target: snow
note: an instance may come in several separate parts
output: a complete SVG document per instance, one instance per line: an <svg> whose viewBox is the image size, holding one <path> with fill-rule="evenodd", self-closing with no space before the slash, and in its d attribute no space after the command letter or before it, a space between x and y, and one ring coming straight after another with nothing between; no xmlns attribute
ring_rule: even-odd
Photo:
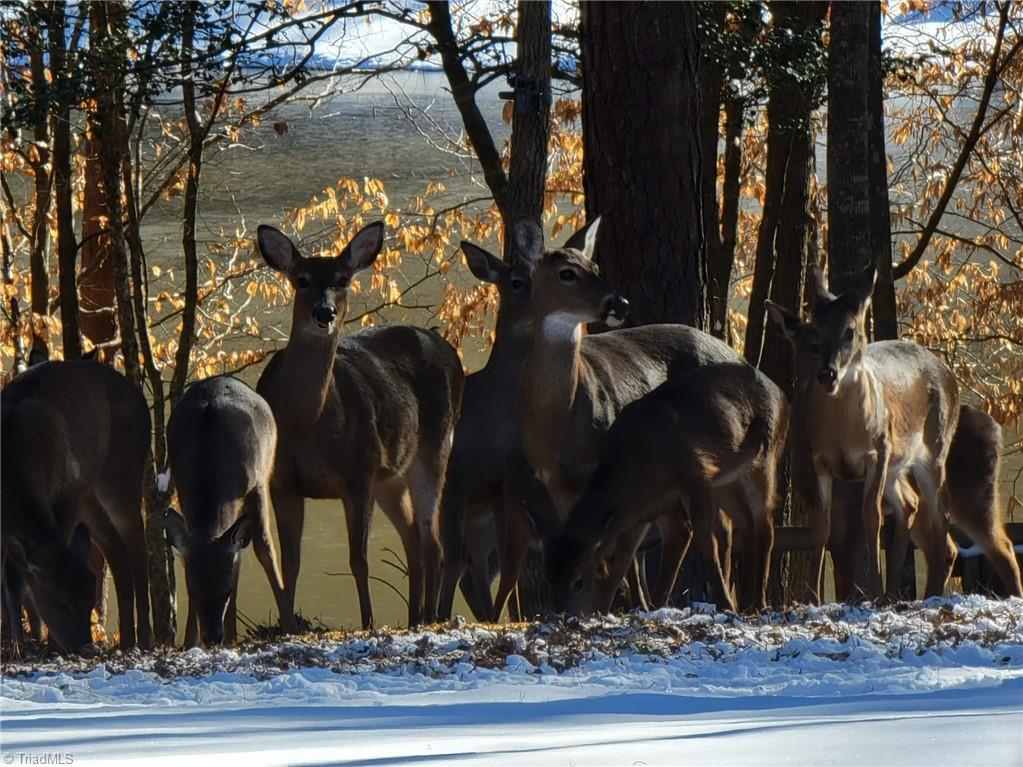
<svg viewBox="0 0 1023 767"><path fill-rule="evenodd" d="M433 631L302 638L229 650L180 652L129 656L111 653L95 661L69 659L34 669L8 664L0 691L3 753L70 753L78 765L122 759L145 763L223 764L225 754L244 764L577 764L1017 764L1023 763L1023 599L997 601L971 595L883 607L829 605L749 617L679 610L512 627L453 625Z"/></svg>

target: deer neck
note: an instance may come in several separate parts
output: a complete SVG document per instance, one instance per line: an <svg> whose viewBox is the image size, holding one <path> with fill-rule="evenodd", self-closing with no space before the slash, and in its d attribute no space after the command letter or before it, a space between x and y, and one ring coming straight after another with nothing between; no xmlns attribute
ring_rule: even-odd
<svg viewBox="0 0 1023 767"><path fill-rule="evenodd" d="M301 330L296 317L293 321L293 329L284 352L286 359L285 369L291 396L290 400L292 408L313 422L319 419L326 406L334 379L334 366L341 334L341 320L336 321L333 332L324 334Z"/></svg>
<svg viewBox="0 0 1023 767"><path fill-rule="evenodd" d="M862 360L848 380L844 382L839 393L833 396L829 395L813 382L807 382L799 388L798 396L804 401L808 412L807 423L812 424L811 433L818 435L814 441L833 440L839 435L850 435L856 432L873 431L879 415L883 412L884 404L876 380L866 360Z"/></svg>

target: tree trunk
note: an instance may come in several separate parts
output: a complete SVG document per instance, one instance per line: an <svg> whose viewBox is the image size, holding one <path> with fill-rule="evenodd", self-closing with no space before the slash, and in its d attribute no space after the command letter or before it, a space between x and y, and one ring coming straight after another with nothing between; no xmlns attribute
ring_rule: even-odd
<svg viewBox="0 0 1023 767"><path fill-rule="evenodd" d="M872 7L866 3L838 0L832 3L828 76L828 118L827 141L829 286L832 292L839 293L875 258L871 242L869 148L868 137L870 121L868 115L870 15Z"/></svg>
<svg viewBox="0 0 1023 767"><path fill-rule="evenodd" d="M721 198L721 228L720 251L714 259L708 257L708 267L710 291L711 331L717 336L731 342L728 310L730 294L730 282L736 250L741 177L742 145L745 105L741 98L733 97L725 100L725 130L724 173Z"/></svg>
<svg viewBox="0 0 1023 767"><path fill-rule="evenodd" d="M630 302L630 323L681 322L705 329L707 321L707 275L700 193L701 183L697 66L698 54L695 6L685 3L608 3L584 1L581 5L581 29L583 72L584 183L588 218L605 215L598 237L597 258L606 277Z"/></svg>
<svg viewBox="0 0 1023 767"><path fill-rule="evenodd" d="M54 197L57 228L57 240L56 244L59 276L63 356L65 360L81 358L81 346L76 272L77 250L73 220L71 166L71 113L69 96L60 89L56 89L51 100L52 116ZM48 26L48 39L51 67L55 83L65 81L68 77L65 43L65 8L60 0L49 3Z"/></svg>
<svg viewBox="0 0 1023 767"><path fill-rule="evenodd" d="M878 278L872 302L874 340L898 339L897 312L893 273L891 232L884 116L884 101L881 41L881 10L879 0L871 0L870 5L869 75L868 107L870 123L868 127L871 238L871 250L878 263Z"/></svg>
<svg viewBox="0 0 1023 767"><path fill-rule="evenodd" d="M711 332L719 338L725 337L727 310L728 284L731 268L724 265L725 256L721 230L721 219L717 193L719 128L724 74L722 63L716 55L705 49L699 60L699 69L701 164L701 186L703 225L707 265L710 320L709 325ZM707 22L716 29L725 26L726 3L711 3L707 8Z"/></svg>
<svg viewBox="0 0 1023 767"><path fill-rule="evenodd" d="M29 158L33 176L34 188L33 202L34 212L31 225L30 256L32 329L32 350L48 358L48 342L36 330L36 317L46 317L49 313L49 295L48 272L46 259L49 229L48 222L51 198L50 147L51 146L48 113L45 105L48 99L44 60L45 45L42 29L37 26L32 31L33 46L29 52L30 71L34 90L41 102L36 105L33 116L33 154Z"/></svg>

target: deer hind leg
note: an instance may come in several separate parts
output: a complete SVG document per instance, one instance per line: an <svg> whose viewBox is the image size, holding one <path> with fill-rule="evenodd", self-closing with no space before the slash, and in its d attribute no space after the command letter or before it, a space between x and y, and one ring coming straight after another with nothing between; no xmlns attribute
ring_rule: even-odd
<svg viewBox="0 0 1023 767"><path fill-rule="evenodd" d="M224 616L224 644L231 645L236 643L238 638L237 623L237 618L238 586L240 570L240 561L235 566L233 571L231 596L229 597Z"/></svg>
<svg viewBox="0 0 1023 767"><path fill-rule="evenodd" d="M585 606L589 609L606 613L610 610L616 594L620 585L634 567L637 551L649 529L648 524L638 524L622 532L607 551L607 572L600 579L594 590L595 595L592 604Z"/></svg>
<svg viewBox="0 0 1023 767"><path fill-rule="evenodd" d="M533 537L533 528L528 518L528 513L522 506L522 501L517 495L507 492L502 502L502 513L497 525L500 551L500 572L498 589L493 605L492 622L499 622L512 592L517 586L519 577Z"/></svg>
<svg viewBox="0 0 1023 767"><path fill-rule="evenodd" d="M694 483L690 490L688 507L696 544L708 570L708 579L712 593L719 605L733 611L737 608L728 581L725 576L715 534L717 506L710 486L703 483Z"/></svg>
<svg viewBox="0 0 1023 767"><path fill-rule="evenodd" d="M774 539L773 523L775 500L775 464L770 462L766 465L756 466L751 469L750 474L741 481L742 496L745 506L744 520L746 524L746 560L743 564L743 585L742 606L744 610L762 610L767 608L767 590Z"/></svg>
<svg viewBox="0 0 1023 767"><path fill-rule="evenodd" d="M413 463L409 475L409 487L414 508L420 546L420 563L423 574L423 622L429 624L436 621L440 594L441 572L443 564L443 553L440 537L438 510L444 474L444 460L421 454Z"/></svg>
<svg viewBox="0 0 1023 767"><path fill-rule="evenodd" d="M952 563L946 555L946 543L949 525L945 505L941 502L944 482L944 469L941 463L935 462L930 465L916 465L911 469L918 491L922 514L926 515L927 528L930 532L924 553L927 561L927 575L925 596L940 596L944 591L951 569Z"/></svg>
<svg viewBox="0 0 1023 767"><path fill-rule="evenodd" d="M1010 596L1023 596L1023 589L1020 582L1020 572L1013 545L993 509L988 514L977 515L981 520L981 524L956 518L956 523L984 552L990 559L995 570L1001 579L1006 593Z"/></svg>
<svg viewBox="0 0 1023 767"><path fill-rule="evenodd" d="M886 551L887 585L886 593L889 598L898 600L901 596L900 584L910 539L910 532L916 511L917 500L915 495L905 479L901 477L889 477L885 491L885 500L892 510L892 522L894 533L891 543Z"/></svg>
<svg viewBox="0 0 1023 767"><path fill-rule="evenodd" d="M661 553L656 582L651 597L652 606L656 608L668 605L681 567L693 538L693 529L685 509L680 501L676 501L657 518L656 523L659 529L661 538Z"/></svg>
<svg viewBox="0 0 1023 767"><path fill-rule="evenodd" d="M266 575L278 609L280 624L285 633L297 633L297 624L285 593L284 583L269 525L270 523L269 490L264 486L251 491L246 500L246 507L243 511L255 522L252 546L254 553Z"/></svg>
<svg viewBox="0 0 1023 767"><path fill-rule="evenodd" d="M422 570L420 562L420 545L410 490L401 478L378 483L375 487L373 493L380 506L397 531L404 551L408 578L408 624L410 628L420 625L422 616L423 594ZM356 572L355 559L351 558L353 576ZM368 541L368 528L366 534Z"/></svg>
<svg viewBox="0 0 1023 767"><path fill-rule="evenodd" d="M92 537L101 550L109 565L114 582L118 607L118 619L120 638L120 647L125 649L134 647L136 643L134 578L130 556L124 540L121 535L111 522L116 516L108 511L110 499L103 499L95 496L86 501L85 516Z"/></svg>
<svg viewBox="0 0 1023 767"><path fill-rule="evenodd" d="M278 606L283 627L286 620L295 625L295 605L297 584L301 563L301 542L304 525L305 507L304 498L291 488L276 487L271 484L270 493L274 508L280 548L280 562L283 585L283 600Z"/></svg>

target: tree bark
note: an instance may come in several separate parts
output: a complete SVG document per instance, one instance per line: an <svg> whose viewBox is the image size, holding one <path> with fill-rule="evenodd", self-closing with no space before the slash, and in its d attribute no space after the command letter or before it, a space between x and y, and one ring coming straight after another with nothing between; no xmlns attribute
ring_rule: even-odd
<svg viewBox="0 0 1023 767"><path fill-rule="evenodd" d="M29 156L34 186L33 203L34 211L31 225L30 260L32 328L32 350L41 354L45 357L49 356L47 340L37 333L35 317L49 315L49 291L48 270L46 261L49 229L48 222L51 204L50 137L49 116L45 105L48 99L48 86L45 75L44 54L46 46L42 29L37 26L32 30L32 47L29 52L30 69L34 92L40 101L35 107L33 118L33 145L34 155Z"/></svg>
<svg viewBox="0 0 1023 767"><path fill-rule="evenodd" d="M894 286L890 215L884 116L884 80L882 66L882 52L881 9L879 0L870 0L869 77L868 105L870 122L868 130L871 237L871 250L878 263L878 278L872 299L873 340L898 339L897 309Z"/></svg>
<svg viewBox="0 0 1023 767"><path fill-rule="evenodd" d="M719 252L713 259L708 254L708 267L710 294L711 330L715 335L731 343L728 308L730 295L730 282L736 250L739 206L745 103L741 98L733 97L725 100L725 128L724 173L721 197L721 235Z"/></svg>
<svg viewBox="0 0 1023 767"><path fill-rule="evenodd" d="M828 76L828 118L827 141L829 286L832 292L839 293L875 258L871 245L870 186L868 130L870 123L868 116L870 17L870 4L837 0L832 3Z"/></svg>
<svg viewBox="0 0 1023 767"><path fill-rule="evenodd" d="M707 322L707 265L703 233L697 68L698 52L695 6L684 3L607 3L586 1L581 4L581 29L583 72L583 98L584 182L587 218L605 215L598 235L597 258L606 277L630 302L631 323L681 322L705 329Z"/></svg>
<svg viewBox="0 0 1023 767"><path fill-rule="evenodd" d="M70 97L64 89L54 89L51 100L52 116L54 199L57 227L57 251L63 355L64 359L76 359L81 357L81 347L77 282L77 244L75 239L72 202L71 157L71 120ZM65 82L69 76L65 44L65 10L62 0L55 0L49 4L48 25L47 29L51 67L55 83Z"/></svg>
<svg viewBox="0 0 1023 767"><path fill-rule="evenodd" d="M724 72L722 64L715 52L704 49L699 61L699 78L700 109L699 116L701 151L701 184L703 227L707 264L710 322L709 328L718 338L724 338L726 327L728 288L731 265L725 266L724 246L721 229L721 216L717 191L719 130ZM707 22L717 29L725 26L726 3L711 3L707 8Z"/></svg>

